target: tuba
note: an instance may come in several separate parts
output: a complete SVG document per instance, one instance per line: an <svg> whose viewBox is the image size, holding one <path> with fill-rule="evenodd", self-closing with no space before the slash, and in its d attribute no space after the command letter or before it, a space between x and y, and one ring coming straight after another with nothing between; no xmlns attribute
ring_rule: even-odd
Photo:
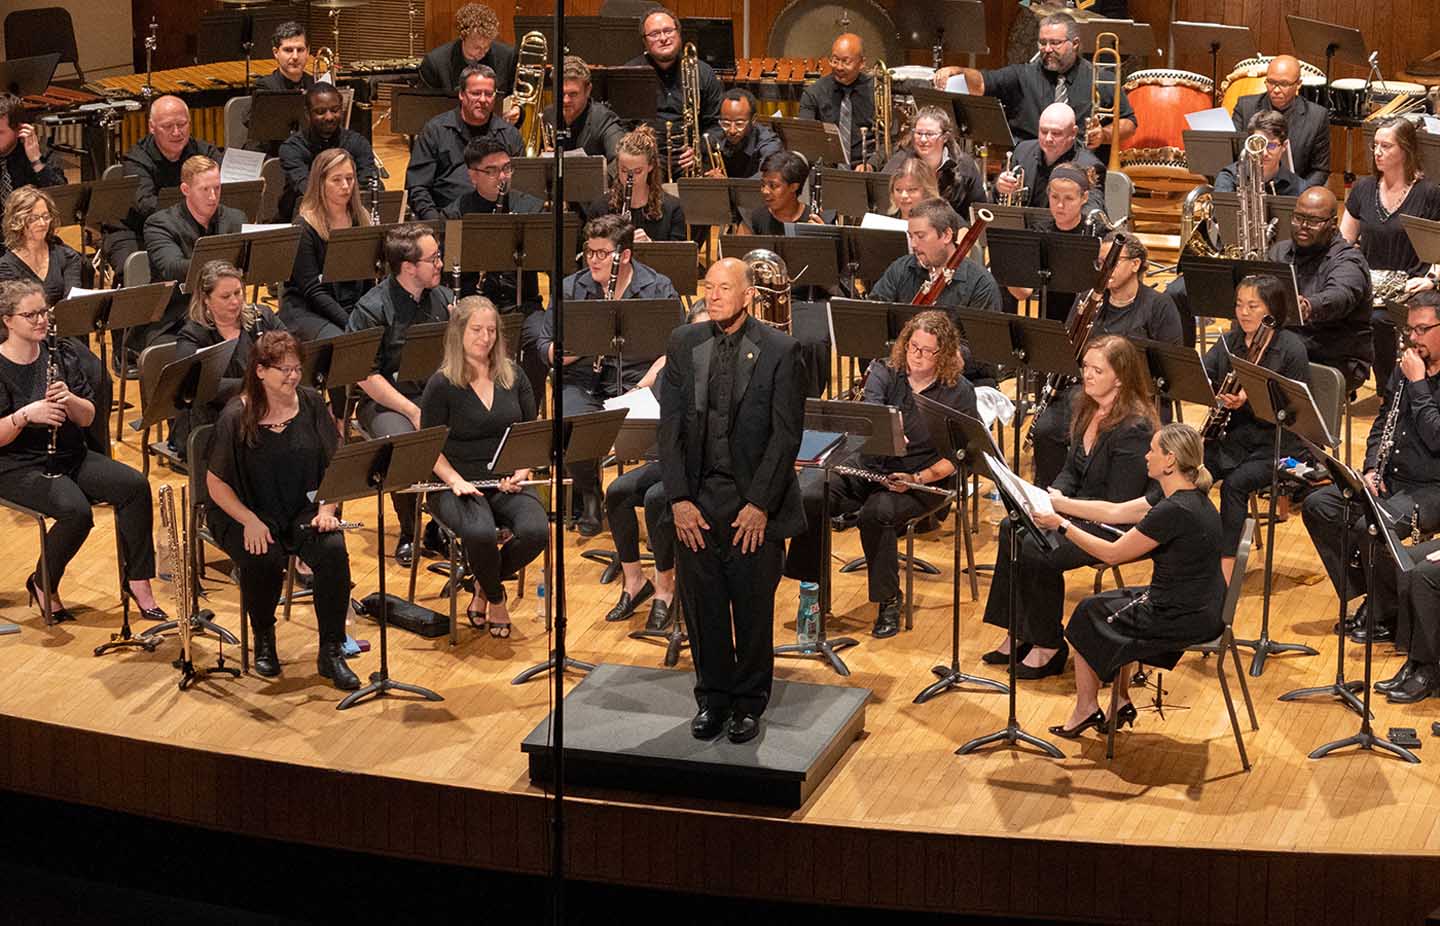
<svg viewBox="0 0 1440 926"><path fill-rule="evenodd" d="M744 255L743 260L749 269L756 292L756 302L752 313L757 320L788 333L791 326L791 281L785 261L777 254L767 249L754 249Z"/></svg>
<svg viewBox="0 0 1440 926"><path fill-rule="evenodd" d="M1218 257L1221 251L1212 238L1213 188L1210 184L1200 184L1189 190L1182 204L1180 227L1180 254L1207 257Z"/></svg>
<svg viewBox="0 0 1440 926"><path fill-rule="evenodd" d="M691 177L701 175L702 139L700 126L701 98L699 59L697 48L693 43L685 43L680 64L680 81L683 101L680 149L689 148L694 156L689 167L684 172L684 176ZM667 137L667 161L674 152L669 150Z"/></svg>
<svg viewBox="0 0 1440 926"><path fill-rule="evenodd" d="M544 34L537 30L523 34L516 51L516 66L511 99L521 108L520 129L524 157L536 157L545 149L546 131L540 108L546 62L549 56L548 43Z"/></svg>
<svg viewBox="0 0 1440 926"><path fill-rule="evenodd" d="M1095 49L1092 61L1091 112L1087 119L1087 132L1092 127L1101 125L1102 116L1109 116L1111 131L1107 171L1117 171L1121 169L1120 159L1119 116L1122 67L1118 35L1108 32L1097 34ZM1101 91L1104 87L1110 89L1110 108L1103 108Z"/></svg>

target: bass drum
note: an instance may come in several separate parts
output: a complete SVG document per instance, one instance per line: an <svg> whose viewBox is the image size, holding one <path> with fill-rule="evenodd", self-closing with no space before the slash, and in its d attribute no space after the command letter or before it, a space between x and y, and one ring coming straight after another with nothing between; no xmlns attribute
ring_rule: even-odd
<svg viewBox="0 0 1440 926"><path fill-rule="evenodd" d="M1137 131L1122 144L1121 161L1126 164L1128 152L1144 152L1135 154L1149 164L1169 163L1182 168L1186 166L1182 133L1187 126L1185 115L1211 108L1213 83L1210 78L1187 71L1168 69L1149 69L1133 72L1124 83L1124 89L1135 112Z"/></svg>
<svg viewBox="0 0 1440 926"><path fill-rule="evenodd" d="M861 37L869 63L881 58L891 65L904 62L905 54L899 43L897 26L887 11L873 0L848 0L842 3L823 0L791 0L775 19L767 40L766 56L776 58L813 58L828 59L834 39L839 34L849 32Z"/></svg>
<svg viewBox="0 0 1440 926"><path fill-rule="evenodd" d="M1240 61L1221 83L1222 106L1232 115L1240 97L1266 92L1265 77L1268 66L1274 56L1257 56ZM1324 71L1318 67L1305 61L1300 61L1302 88L1307 77L1320 79L1322 85L1325 78Z"/></svg>

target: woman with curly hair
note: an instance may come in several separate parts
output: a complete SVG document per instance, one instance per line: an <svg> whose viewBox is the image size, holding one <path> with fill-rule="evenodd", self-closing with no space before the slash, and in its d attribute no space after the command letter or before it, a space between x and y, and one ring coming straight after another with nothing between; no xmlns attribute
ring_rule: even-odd
<svg viewBox="0 0 1440 926"><path fill-rule="evenodd" d="M623 136L618 145L616 161L617 175L606 198L591 204L583 212L587 220L606 214L628 214L636 230L635 237L636 242L685 240L687 235L686 219L680 199L663 192L658 147L654 131L649 125L643 125ZM629 202L623 202L626 185L632 190Z"/></svg>
<svg viewBox="0 0 1440 926"><path fill-rule="evenodd" d="M867 564L869 600L879 606L872 634L879 639L897 634L901 609L897 532L908 521L933 511L941 497L933 493L912 491L913 484L948 484L956 469L933 448L925 419L913 399L918 395L978 418L974 388L962 375L961 338L946 313L929 309L914 316L903 328L888 358L873 361L867 371L863 401L897 408L901 411L906 441L905 455L897 457L862 456L852 464L887 477L883 483L850 476L833 476L829 481L831 515L858 511L859 530ZM806 533L792 540L784 574L803 581L818 581L823 565L821 558L821 495L827 480L811 470L803 483L808 528Z"/></svg>

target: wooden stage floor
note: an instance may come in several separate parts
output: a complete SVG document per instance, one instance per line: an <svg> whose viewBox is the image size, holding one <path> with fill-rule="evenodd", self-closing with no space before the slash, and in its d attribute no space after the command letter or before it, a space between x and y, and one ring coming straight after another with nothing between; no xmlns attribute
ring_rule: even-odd
<svg viewBox="0 0 1440 926"><path fill-rule="evenodd" d="M1001 748L967 758L952 754L958 743L1003 725L1007 699L992 693L950 693L923 706L910 703L950 648L950 524L917 546L945 575L917 580L916 628L888 641L871 640L863 577L836 575L837 632L859 636L862 645L845 653L854 675L842 680L817 660L780 660L780 678L871 688L867 729L812 798L793 814L736 805L667 802L632 793L584 792L571 804L570 870L579 877L657 887L806 901L1137 922L1409 922L1440 903L1440 766L1425 748L1419 767L1363 751L1312 762L1310 748L1356 730L1356 715L1330 702L1279 704L1280 692L1333 680L1335 604L1297 516L1277 532L1274 636L1315 645L1321 656L1273 658L1253 688L1262 729L1245 735L1255 769L1241 769L1210 663L1191 657L1166 676L1165 717L1146 710L1107 763L1100 737L1061 742L1063 761ZM23 633L0 640L0 787L255 835L535 873L547 865L544 792L529 784L519 742L551 709L549 684L509 685L517 670L544 659L550 643L529 597L514 602L515 634L502 642L463 628L460 646L391 633L393 675L439 690L443 704L392 699L337 713L338 693L314 673L314 614L302 603L278 634L284 677L210 682L181 694L171 664L177 644L97 658L90 653L117 625L111 515L101 510L93 535L65 579L64 598L79 621L48 630L20 591L36 550L33 525L6 514L6 555L0 568L0 618L20 622ZM571 653L585 660L658 666L663 651L602 620L617 593L578 552L607 544L606 536L582 544L570 533L566 551ZM1064 719L1075 688L1068 674L1021 687L1020 722L1034 734ZM1000 679L977 659L997 638L962 589L963 666ZM1378 701L1376 727L1428 727L1436 701L1403 708ZM357 593L375 588L374 536L349 536ZM1250 636L1259 623L1262 556L1253 557L1237 629ZM237 632L238 595L230 583L211 577L209 602L222 624ZM777 603L777 640L793 634L796 590L787 580ZM979 561L993 559L996 506L986 502L977 539ZM852 530L835 536L837 561L859 552ZM424 575L420 594L440 610L438 577ZM1376 677L1393 673L1401 658L1380 647ZM1072 576L1070 604L1090 591L1090 571ZM373 503L352 503L346 514L374 525ZM362 677L379 663L374 649L353 662ZM357 619L352 632L379 645L374 626ZM1362 672L1359 648L1349 648L1346 675ZM1127 582L1144 581L1148 566L1125 566ZM404 572L391 565L386 582L403 592ZM1141 904L1120 882L1145 884ZM133 437L119 459L138 463ZM162 468L154 481L180 481ZM213 640L198 647L213 662Z"/></svg>

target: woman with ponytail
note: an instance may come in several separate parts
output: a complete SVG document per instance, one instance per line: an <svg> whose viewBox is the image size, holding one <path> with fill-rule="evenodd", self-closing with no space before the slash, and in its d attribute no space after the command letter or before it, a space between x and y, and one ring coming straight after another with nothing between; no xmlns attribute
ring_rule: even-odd
<svg viewBox="0 0 1440 926"><path fill-rule="evenodd" d="M1154 560L1153 576L1149 587L1119 589L1086 598L1076 607L1065 633L1075 652L1076 703L1066 723L1049 728L1057 736L1074 739L1091 726L1104 733L1106 719L1097 699L1102 681L1118 685L1117 725L1133 724L1137 713L1128 696L1129 664L1136 661L1172 669L1187 646L1213 639L1221 632L1225 585L1220 568L1221 520L1207 493L1213 482L1204 464L1204 441L1196 429L1180 422L1162 427L1152 439L1145 463L1153 485L1146 496L1119 503L1069 499L1053 494L1057 514L1037 516L1039 526L1054 530L1108 566L1146 558ZM1135 525L1116 539L1105 539L1070 521L1066 514L1096 522Z"/></svg>
<svg viewBox="0 0 1440 926"><path fill-rule="evenodd" d="M622 137L617 147L616 174L607 197L589 205L583 211L586 221L607 214L623 214L628 210L636 232L636 242L686 240L687 228L683 207L679 199L663 191L658 146L654 131L649 125L642 125ZM623 202L627 180L632 181L630 203Z"/></svg>

